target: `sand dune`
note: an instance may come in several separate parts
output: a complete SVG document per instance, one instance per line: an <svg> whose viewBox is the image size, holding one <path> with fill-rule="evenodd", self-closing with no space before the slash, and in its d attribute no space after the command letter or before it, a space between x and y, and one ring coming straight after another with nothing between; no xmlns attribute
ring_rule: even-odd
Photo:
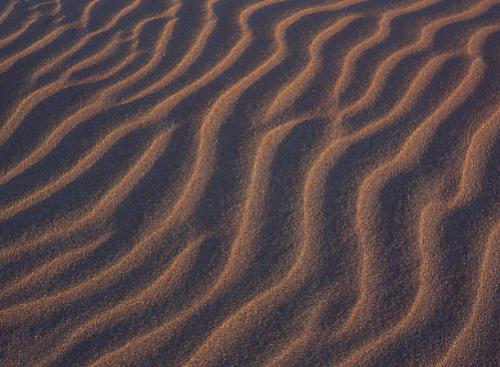
<svg viewBox="0 0 500 367"><path fill-rule="evenodd" d="M379 366L494 367L499 366L500 198L500 0L123 0L4 0L0 7L0 366L218 366L343 366Z"/></svg>

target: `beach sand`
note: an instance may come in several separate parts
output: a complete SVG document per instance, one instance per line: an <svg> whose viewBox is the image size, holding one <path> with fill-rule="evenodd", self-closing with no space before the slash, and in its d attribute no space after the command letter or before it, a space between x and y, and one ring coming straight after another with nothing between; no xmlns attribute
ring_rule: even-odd
<svg viewBox="0 0 500 367"><path fill-rule="evenodd" d="M74 367L78 366L281 367L497 367L500 359L500 0L4 0L0 2L0 367Z"/></svg>

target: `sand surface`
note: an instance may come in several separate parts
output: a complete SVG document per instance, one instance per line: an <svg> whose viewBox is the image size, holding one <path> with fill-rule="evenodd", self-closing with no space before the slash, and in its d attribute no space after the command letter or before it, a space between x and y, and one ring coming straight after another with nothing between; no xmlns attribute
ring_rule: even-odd
<svg viewBox="0 0 500 367"><path fill-rule="evenodd" d="M258 367L498 367L500 359L500 0L1 0L0 5L0 366L5 367L137 367Z"/></svg>

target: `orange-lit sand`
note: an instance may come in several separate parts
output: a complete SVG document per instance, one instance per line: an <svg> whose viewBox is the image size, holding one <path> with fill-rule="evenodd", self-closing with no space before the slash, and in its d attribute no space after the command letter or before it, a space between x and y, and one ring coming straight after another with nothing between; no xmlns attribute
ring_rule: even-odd
<svg viewBox="0 0 500 367"><path fill-rule="evenodd" d="M500 63L500 0L3 0L0 7L0 367L154 366L205 367L497 367L500 362Z"/></svg>

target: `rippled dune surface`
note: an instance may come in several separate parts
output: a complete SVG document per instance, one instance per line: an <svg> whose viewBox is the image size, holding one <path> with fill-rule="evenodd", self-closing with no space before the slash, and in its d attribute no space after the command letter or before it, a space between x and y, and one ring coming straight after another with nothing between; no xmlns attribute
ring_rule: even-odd
<svg viewBox="0 0 500 367"><path fill-rule="evenodd" d="M500 358L500 0L4 0L0 2L0 367L131 366L234 367L238 366L327 367L383 366L497 367Z"/></svg>

